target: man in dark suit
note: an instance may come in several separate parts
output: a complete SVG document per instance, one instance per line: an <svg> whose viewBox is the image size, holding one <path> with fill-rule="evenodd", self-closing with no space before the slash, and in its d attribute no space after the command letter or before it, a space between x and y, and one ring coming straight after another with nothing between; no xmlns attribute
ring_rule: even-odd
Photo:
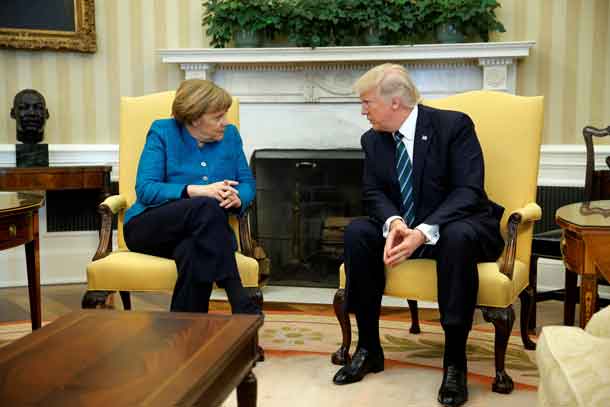
<svg viewBox="0 0 610 407"><path fill-rule="evenodd" d="M432 258L437 262L438 298L441 323L445 333L444 374L438 397L440 403L451 406L462 405L467 399L466 340L471 328L478 287L477 262L497 260L505 245L498 226L504 209L489 200L484 189L484 166L482 152L471 119L464 113L434 109L420 104L420 95L404 67L386 63L371 69L356 82L354 89L360 95L363 115L367 116L373 128L362 135L361 142L365 154L363 184L363 200L369 218L354 220L345 231L346 303L349 310L355 312L359 334L358 346L350 363L339 370L332 381L337 384L353 383L362 379L367 373L383 371L384 358L379 336L379 316L385 281L384 266L394 266L409 258Z"/></svg>

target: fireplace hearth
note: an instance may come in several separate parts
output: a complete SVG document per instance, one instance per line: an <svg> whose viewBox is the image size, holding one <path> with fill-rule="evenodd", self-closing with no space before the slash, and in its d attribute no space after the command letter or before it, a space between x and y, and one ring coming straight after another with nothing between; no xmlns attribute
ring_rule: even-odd
<svg viewBox="0 0 610 407"><path fill-rule="evenodd" d="M338 268L343 260L343 230L350 220L363 214L361 199L361 189L363 153L357 149L312 150L261 149L254 152L250 162L257 181L257 192L252 224L255 238L265 250L271 261L269 284L312 287L338 287Z"/></svg>

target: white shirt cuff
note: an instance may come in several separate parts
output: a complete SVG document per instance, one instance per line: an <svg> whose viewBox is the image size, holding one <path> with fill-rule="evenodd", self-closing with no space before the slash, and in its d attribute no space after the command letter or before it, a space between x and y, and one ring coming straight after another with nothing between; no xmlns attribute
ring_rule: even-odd
<svg viewBox="0 0 610 407"><path fill-rule="evenodd" d="M384 238L387 238L387 236L389 232L390 224L391 224L393 220L398 219L402 220L404 222L403 218L400 216L395 215L388 218L384 224L382 230L382 234Z"/></svg>
<svg viewBox="0 0 610 407"><path fill-rule="evenodd" d="M431 225L422 223L415 228L421 231L425 235L426 239L425 244L430 245L435 245L440 238L439 227L438 225Z"/></svg>
<svg viewBox="0 0 610 407"><path fill-rule="evenodd" d="M439 227L438 225L421 224L414 228L419 230L423 233L426 238L425 244L431 245L435 245L440 238ZM382 231L383 238L387 238L389 231L389 227L393 220L398 219L402 220L404 223L404 219L400 216L390 216L386 221L383 226Z"/></svg>

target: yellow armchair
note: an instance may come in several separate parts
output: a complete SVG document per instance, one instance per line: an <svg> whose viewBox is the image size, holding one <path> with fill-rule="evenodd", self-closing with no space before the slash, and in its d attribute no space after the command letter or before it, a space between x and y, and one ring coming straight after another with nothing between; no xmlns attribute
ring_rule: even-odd
<svg viewBox="0 0 610 407"><path fill-rule="evenodd" d="M87 267L87 290L82 301L82 308L104 307L109 301L109 295L115 291L119 291L125 309L131 309L130 291L149 292L172 292L177 278L177 270L174 260L129 251L126 246L123 234L123 222L124 212L136 199L135 184L138 162L150 125L155 119L170 117L174 91L169 91L138 97L125 97L121 98L120 115L119 188L119 195L110 196L100 204L98 211L101 215L100 242L92 261ZM242 283L252 294L256 302L262 306L262 294L259 288L259 261L266 261L262 248L255 248L250 236L248 218L231 216L230 222L238 240L238 250L235 254ZM228 113L228 121L239 126L239 102L235 97ZM118 249L112 252L112 219L118 215Z"/></svg>
<svg viewBox="0 0 610 407"><path fill-rule="evenodd" d="M482 311L485 320L493 323L496 331L495 348L496 377L492 387L494 392L507 393L513 391L513 381L504 369L504 362L508 341L515 317L512 305L518 296L522 301L520 329L524 346L528 349L535 349L535 344L527 337L528 318L534 301L529 272L533 222L541 218L541 209L535 202L543 116L543 97L521 97L503 93L484 91L473 91L440 99L425 101L427 105L438 108L466 112L474 121L485 159L485 188L490 198L506 208L501 224L502 232L506 243L504 252L496 262L478 264L479 282L477 305ZM384 294L408 299L412 318L411 333L420 333L417 311L417 300L437 302L436 264L434 260L422 259L408 260L393 268L386 268L386 284ZM340 268L340 287L334 297L335 312L341 326L343 339L341 347L331 356L334 364L348 363L351 340L350 321L344 306L345 269L343 264Z"/></svg>

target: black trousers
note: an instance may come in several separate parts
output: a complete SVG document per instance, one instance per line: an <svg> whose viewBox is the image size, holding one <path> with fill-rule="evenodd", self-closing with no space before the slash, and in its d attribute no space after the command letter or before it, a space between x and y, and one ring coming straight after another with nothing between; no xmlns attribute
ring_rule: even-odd
<svg viewBox="0 0 610 407"><path fill-rule="evenodd" d="M412 258L434 258L437 263L438 299L441 322L446 334L450 332L451 336L460 338L458 348L465 347L466 338L472 323L478 288L477 262L494 261L501 253L504 243L499 232L497 220L489 219L468 218L448 224L440 229L440 238L436 245L424 245L417 249ZM368 218L359 218L349 224L345 231L346 303L349 311L355 312L358 325L359 337L358 346L373 350L381 350L379 335L379 320L382 296L385 288L385 278L383 256L385 241L381 232L381 225Z"/></svg>
<svg viewBox="0 0 610 407"><path fill-rule="evenodd" d="M227 212L213 198L200 197L173 201L147 210L132 219L125 225L124 232L125 240L129 249L136 252L174 259L177 265L178 275L172 298L171 311L207 312L212 288L214 282L225 289L231 305L233 313L260 313L260 309L248 296L247 292L241 283L234 254L236 243L235 237L229 225Z"/></svg>

